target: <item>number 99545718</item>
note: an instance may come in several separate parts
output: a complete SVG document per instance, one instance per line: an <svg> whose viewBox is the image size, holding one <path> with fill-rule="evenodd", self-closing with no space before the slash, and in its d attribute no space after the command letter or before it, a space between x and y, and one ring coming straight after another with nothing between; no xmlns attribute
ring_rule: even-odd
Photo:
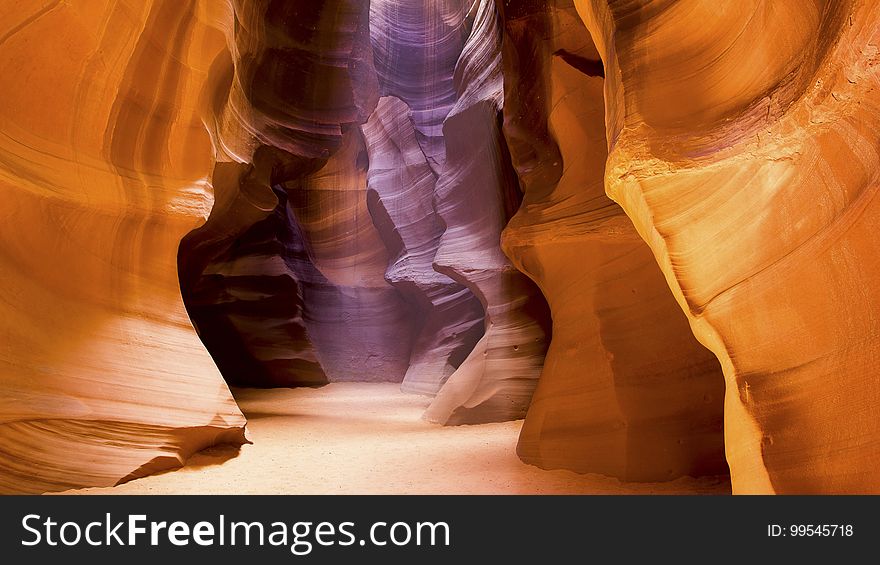
<svg viewBox="0 0 880 565"><path fill-rule="evenodd" d="M793 524L784 526L776 524L769 524L767 532L768 537L852 537L854 534L853 526L846 524Z"/></svg>

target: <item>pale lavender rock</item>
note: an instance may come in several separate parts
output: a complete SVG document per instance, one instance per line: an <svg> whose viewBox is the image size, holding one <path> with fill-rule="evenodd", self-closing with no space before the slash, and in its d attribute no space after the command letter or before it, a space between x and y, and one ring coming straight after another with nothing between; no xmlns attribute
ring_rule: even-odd
<svg viewBox="0 0 880 565"><path fill-rule="evenodd" d="M316 349L317 357L329 381L402 381L409 365L410 353L417 325L417 318L399 290L386 280L385 273L391 258L369 210L367 195L367 159L364 141L359 128L352 127L344 134L341 146L320 170L283 185L287 195L287 211L292 223L289 245L284 256L303 287L304 321Z"/></svg>
<svg viewBox="0 0 880 565"><path fill-rule="evenodd" d="M363 127L369 158L368 189L373 220L392 257L384 277L405 296L415 314L415 337L407 371L401 388L406 392L434 395L459 366L481 336L483 327L483 310L481 304L467 288L433 269L433 261L444 227L433 206L436 177L418 143L408 105L395 97L382 97L372 117Z"/></svg>
<svg viewBox="0 0 880 565"><path fill-rule="evenodd" d="M372 48L380 95L397 97L409 106L417 140L433 171L437 174L445 158L445 141L443 137L443 122L457 100L454 72L462 50L470 35L470 27L473 17L474 0L445 0L440 2L421 0L372 0L370 4L370 31Z"/></svg>
<svg viewBox="0 0 880 565"><path fill-rule="evenodd" d="M455 80L459 92L458 99L445 121L443 131L446 144L446 159L436 188L435 207L447 227L435 257L435 268L465 285L479 297L486 311L485 334L459 369L449 379L426 412L426 419L446 424L478 423L523 418L540 374L549 338L549 311L541 293L530 280L513 267L499 247L500 233L519 204L519 192L499 127L499 115L503 102L503 88L501 71L501 31L493 0L480 0L470 35L456 67Z"/></svg>

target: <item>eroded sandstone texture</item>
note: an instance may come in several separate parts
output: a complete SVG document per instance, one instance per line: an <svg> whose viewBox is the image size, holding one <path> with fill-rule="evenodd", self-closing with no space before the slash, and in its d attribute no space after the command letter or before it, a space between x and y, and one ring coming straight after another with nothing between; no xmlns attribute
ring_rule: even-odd
<svg viewBox="0 0 880 565"><path fill-rule="evenodd" d="M257 3L235 7L236 26L229 36L233 54L215 62L209 87L209 125L218 154L214 183L218 203L206 225L186 238L180 253L181 285L194 322L230 383L269 386L309 385L342 380L387 380L401 382L404 391L438 396L428 413L429 420L452 424L502 420L523 417L538 379L546 345L547 306L539 291L500 251L499 234L521 199L499 127L503 99L500 61L501 29L493 1L419 2L377 0L373 2Z"/></svg>
<svg viewBox="0 0 880 565"><path fill-rule="evenodd" d="M880 210L874 202L880 168L880 12L867 0L798 2L599 0L145 0L44 3L29 0L0 6L0 435L0 492L41 492L88 485L108 485L180 464L191 452L219 442L243 443L245 423L225 383L248 386L317 386L334 381L392 381L408 392L434 396L426 419L446 424L472 424L525 417L517 453L529 463L642 481L731 471L734 492L878 492L880 312Z"/></svg>
<svg viewBox="0 0 880 565"><path fill-rule="evenodd" d="M207 217L211 205L210 188L204 180L212 167L211 144L197 113L199 93L213 56L224 48L223 36L211 27L205 7L191 1L168 0L152 2L77 3L5 3L0 10L0 176L0 287L0 492L42 492L86 485L108 485L180 464L189 454L220 441L244 442L244 420L222 378L190 325L181 299L175 265L179 240Z"/></svg>
<svg viewBox="0 0 880 565"><path fill-rule="evenodd" d="M378 0L371 3L371 35L375 68L382 97L373 115L363 129L368 148L370 166L369 183L373 193L374 217L394 258L385 275L411 303L420 322L407 373L402 385L404 391L435 395L470 352L483 331L484 310L471 290L436 270L433 265L440 239L447 227L436 211L435 196L438 178L445 165L446 146L443 135L443 123L457 98L454 70L468 36L468 2L460 0L449 3Z"/></svg>
<svg viewBox="0 0 880 565"><path fill-rule="evenodd" d="M214 184L217 201L229 204L215 208L206 226L188 236L181 248L181 285L194 321L227 378L236 384L272 386L321 384L334 380L400 380L405 370L409 348L405 305L382 276L387 256L366 209L366 154L356 125L366 120L378 100L369 41L368 4L342 0L308 3L263 0L232 6L224 21L230 50L217 58L205 97L209 102L206 119L217 151Z"/></svg>
<svg viewBox="0 0 880 565"><path fill-rule="evenodd" d="M420 144L409 107L397 97L382 97L375 112L363 129L370 158L368 184L371 191L368 198L379 233L386 239L386 247L394 256L385 273L385 278L399 290L416 315L412 331L417 332L402 387L404 391L435 395L469 353L482 334L483 310L478 300L466 287L434 269L433 262L445 227L434 208L434 194L437 178Z"/></svg>
<svg viewBox="0 0 880 565"><path fill-rule="evenodd" d="M716 359L694 339L651 253L619 206L605 196L603 180L606 156L602 62L570 0L548 0L544 2L505 2L504 7L505 35L505 133L524 194L523 203L503 233L504 248L519 268L539 284L553 311L553 340L519 440L518 453L523 460L547 468L564 468L605 474L628 480L666 480L683 475L717 474L725 471L721 425L724 382Z"/></svg>
<svg viewBox="0 0 880 565"><path fill-rule="evenodd" d="M880 382L877 372L880 294L878 171L880 13L873 2L762 3L677 2L654 6L649 2L577 1L577 5L606 65L606 121L610 152L605 179L607 192L621 204L651 248L698 339L719 357L726 378L725 441L734 492L877 492L880 488L878 461Z"/></svg>
<svg viewBox="0 0 880 565"><path fill-rule="evenodd" d="M499 248L500 233L519 201L519 195L499 126L503 92L501 69L501 32L494 2L482 0L473 6L471 32L455 68L455 79L458 99L444 121L443 132L446 149L446 162L437 182L435 207L447 228L442 237L434 260L436 269L467 286L480 300L485 310L485 333L458 370L449 379L425 415L430 420L445 423L477 423L524 416L537 382L547 344L546 303L537 288L514 267Z"/></svg>

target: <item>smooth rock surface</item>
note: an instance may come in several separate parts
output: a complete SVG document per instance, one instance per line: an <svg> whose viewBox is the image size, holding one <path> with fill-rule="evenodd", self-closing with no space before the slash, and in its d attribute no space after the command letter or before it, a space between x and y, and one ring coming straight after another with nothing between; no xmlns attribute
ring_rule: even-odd
<svg viewBox="0 0 880 565"><path fill-rule="evenodd" d="M375 380L401 382L407 370L415 332L415 321L403 296L386 278L386 269L391 259L368 206L367 181L367 159L363 136L358 128L353 127L344 133L342 145L322 169L295 182L285 183L289 216L310 260L302 263L294 271L306 287L304 295L306 322L316 348L316 353L330 381Z"/></svg>
<svg viewBox="0 0 880 565"><path fill-rule="evenodd" d="M599 0L172 0L73 2L24 0L0 6L0 395L0 492L37 492L110 485L176 466L204 446L245 443L244 419L227 387L329 387L325 390L247 392L274 419L296 414L294 403L341 396L314 409L349 409L359 393L372 411L401 409L406 426L371 417L339 424L360 462L369 463L369 449L391 450L389 462L407 461L407 471L375 490L450 488L449 476L470 476L466 491L559 492L592 479L520 465L514 458L515 419L525 417L517 451L527 463L646 482L725 472L722 441L735 493L880 493L877 359L880 355L880 210L874 202L880 179L880 14L868 0L798 2ZM285 444L289 458L317 437L285 425L268 432L270 461ZM472 449L483 432L505 456L483 457ZM424 411L425 419L445 424L492 424L451 429L407 419ZM365 442L366 424L399 436ZM433 437L414 450L393 447L422 433ZM336 458L333 476L360 486ZM504 481L478 482L497 464ZM238 479L248 470L239 466L216 480ZM434 455L445 470L429 478Z"/></svg>
<svg viewBox="0 0 880 565"><path fill-rule="evenodd" d="M205 221L211 206L211 189L206 180L213 165L210 140L198 117L199 94L214 56L224 49L224 38L213 26L209 5L167 0L151 2L83 3L6 3L0 10L0 182L3 198L0 207L0 366L0 492L45 492L80 486L106 486L181 464L190 454L219 442L243 443L245 420L189 321L180 296L176 266L177 246L185 234Z"/></svg>
<svg viewBox="0 0 880 565"><path fill-rule="evenodd" d="M445 226L434 208L434 194L437 177L419 143L411 111L406 104L396 97L382 97L374 114L363 127L369 159L368 187L370 191L368 201L377 230L392 258L385 272L385 279L398 289L412 310L414 340L402 388L406 392L435 395L470 352L483 333L483 307L470 290L434 269L433 263Z"/></svg>
<svg viewBox="0 0 880 565"><path fill-rule="evenodd" d="M214 63L206 120L218 155L214 182L219 203L205 227L189 235L181 251L181 282L189 310L209 349L231 383L264 386L314 386L337 380L362 379L401 380L408 364L410 333L407 304L382 277L388 257L367 210L365 150L356 125L367 120L377 102L377 81L370 50L368 5L350 0L339 0L307 4L264 0L236 6L226 19L229 52Z"/></svg>
<svg viewBox="0 0 880 565"><path fill-rule="evenodd" d="M735 493L857 493L879 491L880 383L877 372L880 282L878 172L880 13L873 2L763 3L674 2L653 8L645 2L577 1L577 6L606 64L606 121L610 150L605 179L607 193L621 204L652 249L697 338L719 357L726 378L725 445Z"/></svg>
<svg viewBox="0 0 880 565"><path fill-rule="evenodd" d="M603 473L626 480L665 480L684 475L712 475L726 472L722 432L723 378L716 359L695 340L649 250L620 208L605 195L603 181L606 156L602 62L571 1L555 0L544 2L506 2L504 12L505 135L524 193L523 203L502 234L503 247L517 267L536 281L553 311L553 340L516 449L522 460L544 467Z"/></svg>
<svg viewBox="0 0 880 565"><path fill-rule="evenodd" d="M539 377L549 339L549 314L546 302L535 285L514 267L500 249L500 234L519 202L520 195L500 129L500 112L503 102L503 83L501 71L501 34L500 21L493 0L480 0L475 7L471 33L456 67L455 77L459 92L457 101L444 122L443 134L446 145L446 159L436 187L435 207L447 228L442 237L434 260L436 269L469 288L480 300L485 310L485 333L468 357L446 383L426 413L426 419L446 424L477 423L523 417L527 409Z"/></svg>

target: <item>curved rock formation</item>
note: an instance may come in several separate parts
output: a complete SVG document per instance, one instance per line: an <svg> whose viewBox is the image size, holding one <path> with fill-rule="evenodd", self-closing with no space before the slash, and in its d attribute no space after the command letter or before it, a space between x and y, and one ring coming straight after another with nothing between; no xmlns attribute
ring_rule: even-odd
<svg viewBox="0 0 880 565"><path fill-rule="evenodd" d="M412 110L410 116L418 143L434 173L438 176L445 159L446 144L443 137L443 123L457 101L459 92L454 77L456 67L464 47L470 36L475 0L449 0L438 2L427 0L370 0L370 31L374 62L380 93L384 96L396 96Z"/></svg>
<svg viewBox="0 0 880 565"><path fill-rule="evenodd" d="M262 192L265 203L248 197L255 168L235 163L217 163L212 178L217 198L209 220L205 226L188 234L182 241L178 258L181 288L188 312L205 346L211 353L228 383L243 386L305 386L326 384L328 379L318 360L304 320L304 290L284 258L287 254L286 242L295 240L286 208L286 193L280 189Z"/></svg>
<svg viewBox="0 0 880 565"><path fill-rule="evenodd" d="M652 481L725 472L722 431L723 379L716 359L696 342L649 250L619 207L605 195L603 181L606 156L602 63L570 0L548 0L544 2L507 2L504 6L505 133L524 193L523 203L503 233L504 249L518 267L538 283L553 312L553 338L540 381L521 432L517 452L524 461L546 468L564 468L615 476L625 480Z"/></svg>
<svg viewBox="0 0 880 565"><path fill-rule="evenodd" d="M499 57L500 35L492 2L419 3L376 0L367 12L365 3L323 2L307 7L269 1L235 9L239 26L229 33L234 56L215 65L207 122L221 154L222 186L216 182L218 204L207 225L188 237L181 251L181 285L197 327L230 382L249 385L290 386L340 380L403 380L402 390L433 395L444 389L428 416L450 424L522 417L540 371L544 347L544 301L537 289L512 266L499 249L499 234L519 199L497 124L501 101ZM478 353L471 354L487 323L499 337L485 337ZM471 361L455 374L470 353Z"/></svg>
<svg viewBox="0 0 880 565"><path fill-rule="evenodd" d="M382 97L374 114L363 127L369 158L368 188L373 220L393 258L384 275L408 301L413 311L413 330L417 332L409 359L409 365L401 387L403 391L435 395L472 349L482 334L483 312L481 304L469 290L433 268L433 263L440 239L445 229L433 206L436 177L420 144L409 106L397 97Z"/></svg>
<svg viewBox="0 0 880 565"><path fill-rule="evenodd" d="M723 444L736 493L880 492L877 359L880 355L879 209L873 201L880 183L880 13L866 0L800 2L600 0L121 0L114 2L8 2L0 10L0 308L0 492L38 492L116 483L179 464L194 451L219 442L243 443L245 422L225 383L248 386L317 386L333 381L394 381L408 391L434 396L425 417L448 425L525 418L517 453L529 463L642 481L724 472Z"/></svg>
<svg viewBox="0 0 880 565"><path fill-rule="evenodd" d="M397 0L377 0L370 3L371 37L375 66L382 99L374 115L364 127L370 158L370 185L375 194L374 219L391 227L378 226L388 241L385 245L397 255L385 275L410 302L419 328L408 370L402 385L403 391L435 395L471 351L483 332L484 314L483 307L471 290L436 270L433 265L440 238L447 227L434 206L437 180L446 162L446 142L443 136L443 123L458 97L454 78L455 66L469 37L471 0L440 2Z"/></svg>
<svg viewBox="0 0 880 565"><path fill-rule="evenodd" d="M851 493L880 491L878 456L880 384L875 363L879 350L880 273L876 241L880 210L874 200L879 185L878 170L880 14L872 2L764 3L671 2L656 6L648 2L577 1L577 5L606 65L606 123L610 150L605 179L607 192L622 205L652 249L697 338L719 357L726 378L725 443L735 493Z"/></svg>
<svg viewBox="0 0 880 565"><path fill-rule="evenodd" d="M387 258L366 209L365 166L355 124L364 123L376 104L377 79L372 69L367 6L362 2L338 0L307 4L264 0L236 6L226 22L237 22L226 31L232 55L217 59L208 95L207 123L219 154L215 172L224 182L215 184L218 202L230 202L229 207L216 207L205 227L190 235L181 250L181 282L190 311L206 343L230 382L253 386L319 385L334 380L402 380L409 352L405 304L381 277Z"/></svg>
<svg viewBox="0 0 880 565"><path fill-rule="evenodd" d="M539 376L548 342L548 315L546 303L533 283L516 270L500 249L500 234L519 202L519 193L500 130L500 112L503 101L503 84L501 70L501 29L493 0L481 0L475 4L471 33L456 66L455 81L459 92L456 103L444 121L443 129L446 151L444 165L437 181L435 207L446 228L434 259L435 269L466 286L479 298L485 309L485 333L458 370L450 377L426 413L428 419L446 424L494 421L522 417L526 412Z"/></svg>
<svg viewBox="0 0 880 565"><path fill-rule="evenodd" d="M179 292L175 262L180 238L204 221L211 207L211 190L205 179L212 165L211 145L197 114L198 96L212 58L224 48L223 36L212 27L207 7L189 0L90 5L56 2L30 9L8 4L0 21L0 132L0 183L4 195L0 213L0 278L4 298L0 310L0 492L45 492L79 486L109 485L180 464L191 453L218 442L243 443L245 421L187 318Z"/></svg>
<svg viewBox="0 0 880 565"><path fill-rule="evenodd" d="M407 370L414 330L409 308L398 291L384 277L390 259L381 235L374 225L367 198L367 157L360 129L353 127L345 132L341 147L320 171L284 185L288 195L288 210L309 258L296 272L306 286L306 322L317 348L316 352L331 381L402 381Z"/></svg>

